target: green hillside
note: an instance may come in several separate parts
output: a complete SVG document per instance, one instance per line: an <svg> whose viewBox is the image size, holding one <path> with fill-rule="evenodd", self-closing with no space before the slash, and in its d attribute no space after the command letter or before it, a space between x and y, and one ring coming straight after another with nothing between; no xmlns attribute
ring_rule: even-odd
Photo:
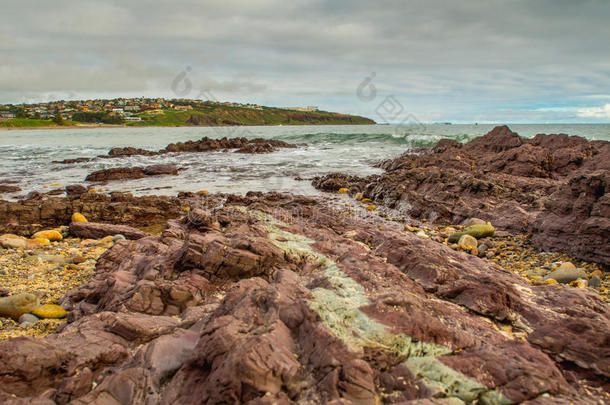
<svg viewBox="0 0 610 405"><path fill-rule="evenodd" d="M242 107L235 107L210 103L194 104L192 111L163 110L161 114L142 113L138 114L142 121L127 122L131 126L186 126L190 125L213 126L252 125L340 125L373 124L376 123L368 118L357 116L320 111L298 111L267 107L257 109Z"/></svg>

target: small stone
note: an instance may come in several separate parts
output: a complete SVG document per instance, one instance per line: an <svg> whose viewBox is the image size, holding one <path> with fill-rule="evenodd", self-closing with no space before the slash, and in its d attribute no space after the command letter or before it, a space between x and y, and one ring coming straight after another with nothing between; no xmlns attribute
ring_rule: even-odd
<svg viewBox="0 0 610 405"><path fill-rule="evenodd" d="M51 319L58 319L66 317L67 313L65 309L57 305L51 304L47 304L39 306L31 311L32 313L40 318Z"/></svg>
<svg viewBox="0 0 610 405"><path fill-rule="evenodd" d="M0 245L1 245L5 248L12 248L16 249L21 248L25 248L27 244L26 240L24 239L10 238L0 238Z"/></svg>
<svg viewBox="0 0 610 405"><path fill-rule="evenodd" d="M460 237L458 244L461 249L469 251L477 248L478 244L477 240L474 237L467 234L465 234Z"/></svg>
<svg viewBox="0 0 610 405"><path fill-rule="evenodd" d="M601 281L601 278L603 274L601 271L602 270L596 270L592 272L590 276L592 277L597 276Z"/></svg>
<svg viewBox="0 0 610 405"><path fill-rule="evenodd" d="M363 198L363 193L357 193L354 198L355 198L355 200L359 201L363 199L364 197Z"/></svg>
<svg viewBox="0 0 610 405"><path fill-rule="evenodd" d="M75 212L72 216L71 218L71 222L88 222L86 218L80 213L79 212Z"/></svg>
<svg viewBox="0 0 610 405"><path fill-rule="evenodd" d="M206 195L210 193L206 190L200 190L196 192L198 193L196 194L202 195Z"/></svg>
<svg viewBox="0 0 610 405"><path fill-rule="evenodd" d="M360 201L364 204L367 204L372 202L372 200L368 198L364 198Z"/></svg>
<svg viewBox="0 0 610 405"><path fill-rule="evenodd" d="M47 239L50 241L61 241L63 238L61 233L55 230L45 230L37 232L31 236L31 239L36 239L38 238Z"/></svg>
<svg viewBox="0 0 610 405"><path fill-rule="evenodd" d="M543 279L545 281L551 279L553 279L560 283L566 284L576 280L580 278L584 279L586 278L586 274L584 270L579 268L573 268L569 269L559 269L552 272Z"/></svg>
<svg viewBox="0 0 610 405"><path fill-rule="evenodd" d="M486 223L487 222L483 220L478 218L473 217L466 220L461 224L465 226L466 227L468 227L472 225L485 225Z"/></svg>
<svg viewBox="0 0 610 405"><path fill-rule="evenodd" d="M99 245L103 245L108 244L113 242L114 238L114 236L109 235L99 239L100 240L96 243Z"/></svg>
<svg viewBox="0 0 610 405"><path fill-rule="evenodd" d="M30 239L26 240L26 247L28 248L32 248L45 246L50 244L50 240L43 238L36 238L34 239Z"/></svg>
<svg viewBox="0 0 610 405"><path fill-rule="evenodd" d="M65 264L69 263L71 259L69 257L61 255L39 255L38 257L43 260L48 262L60 264Z"/></svg>
<svg viewBox="0 0 610 405"><path fill-rule="evenodd" d="M480 257L484 257L488 248L485 244L482 244L477 247L478 252L478 256Z"/></svg>
<svg viewBox="0 0 610 405"><path fill-rule="evenodd" d="M588 280L588 287L591 288L596 289L600 289L602 285L601 283L601 279L596 275L595 275Z"/></svg>
<svg viewBox="0 0 610 405"><path fill-rule="evenodd" d="M469 235L478 239L483 238L489 236L493 236L495 231L494 227L488 224L483 225L472 225L464 229L463 231L454 233L449 237L449 242L455 242L459 241L460 237L463 235Z"/></svg>
<svg viewBox="0 0 610 405"><path fill-rule="evenodd" d="M421 230L417 232L416 235L417 236L425 238L429 238L427 234L423 231Z"/></svg>
<svg viewBox="0 0 610 405"><path fill-rule="evenodd" d="M18 321L21 325L23 327L28 326L37 322L41 319L30 313L25 313L19 317Z"/></svg>
<svg viewBox="0 0 610 405"><path fill-rule="evenodd" d="M376 205L372 204L371 204L366 207L366 210L371 211L373 211L377 209Z"/></svg>
<svg viewBox="0 0 610 405"><path fill-rule="evenodd" d="M349 189L347 188L340 188L338 191L339 194L344 194L349 192Z"/></svg>
<svg viewBox="0 0 610 405"><path fill-rule="evenodd" d="M126 237L124 235L120 234L117 234L113 236L112 239L113 242L116 242L120 240L126 240Z"/></svg>
<svg viewBox="0 0 610 405"><path fill-rule="evenodd" d="M72 258L72 262L77 265L86 261L87 261L87 258L81 255L77 255Z"/></svg>
<svg viewBox="0 0 610 405"><path fill-rule="evenodd" d="M575 266L575 265L570 262L562 262L557 269L558 270L569 270L577 268Z"/></svg>
<svg viewBox="0 0 610 405"><path fill-rule="evenodd" d="M577 279L577 280L570 282L569 285L576 288L586 288L588 284L587 280L583 279Z"/></svg>

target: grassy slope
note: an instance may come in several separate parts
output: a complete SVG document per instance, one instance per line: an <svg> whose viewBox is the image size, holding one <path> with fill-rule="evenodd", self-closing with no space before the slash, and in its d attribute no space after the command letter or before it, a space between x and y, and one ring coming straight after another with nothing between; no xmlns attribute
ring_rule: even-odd
<svg viewBox="0 0 610 405"><path fill-rule="evenodd" d="M200 121L199 125L210 125L214 126L233 125L319 125L332 124L336 125L343 124L375 124L372 120L363 117L318 111L314 112L307 112L293 111L274 108L264 108L260 110L236 107L220 106L202 106L192 111L182 112L170 110L164 110L164 114L152 115L141 114L143 121L131 122L127 125L140 126L173 126L194 125L188 121L191 117Z"/></svg>
<svg viewBox="0 0 610 405"><path fill-rule="evenodd" d="M59 126L51 120L34 119L20 118L15 118L4 121L0 121L0 127L16 128L39 127ZM70 126L75 124L70 121L65 121L64 126Z"/></svg>

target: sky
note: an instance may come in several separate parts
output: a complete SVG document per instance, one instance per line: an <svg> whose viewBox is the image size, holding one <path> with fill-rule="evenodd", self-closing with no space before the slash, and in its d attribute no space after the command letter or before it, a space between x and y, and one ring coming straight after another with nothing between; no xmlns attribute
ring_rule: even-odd
<svg viewBox="0 0 610 405"><path fill-rule="evenodd" d="M471 0L449 1L277 0L211 1L191 0L157 1L3 0L0 17L0 103L30 103L55 100L126 97L154 97L208 99L287 107L316 105L322 110L359 114L381 122L403 123L430 122L528 123L533 122L610 122L610 0Z"/></svg>

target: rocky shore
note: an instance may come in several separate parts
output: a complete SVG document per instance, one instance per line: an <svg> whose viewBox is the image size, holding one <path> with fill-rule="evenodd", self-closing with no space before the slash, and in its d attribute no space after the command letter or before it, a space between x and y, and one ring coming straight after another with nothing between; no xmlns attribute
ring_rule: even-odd
<svg viewBox="0 0 610 405"><path fill-rule="evenodd" d="M458 223L470 217L479 217L504 230L532 235L532 243L540 249L562 251L584 260L610 265L610 141L588 141L583 138L565 135L538 135L531 139L521 138L506 126L502 126L464 145L452 140L441 140L434 148L407 154L380 164L385 173L364 178L337 173L319 177L314 180L313 185L321 190L335 192L342 188L348 189L351 195L361 193L376 204L393 208L412 218L424 218L434 223L444 224Z"/></svg>
<svg viewBox="0 0 610 405"><path fill-rule="evenodd" d="M66 187L64 196L32 194L26 200L0 203L0 234L0 277L0 320L0 402L8 404L112 404L237 403L260 404L322 403L343 404L610 404L610 325L608 256L608 144L555 134L526 140L503 126L465 145L443 140L434 148L381 163L386 173L365 178L335 174L314 179L317 188L332 192L322 199L275 193L222 194L182 193L175 197L136 197L123 193L100 194L77 185Z"/></svg>

